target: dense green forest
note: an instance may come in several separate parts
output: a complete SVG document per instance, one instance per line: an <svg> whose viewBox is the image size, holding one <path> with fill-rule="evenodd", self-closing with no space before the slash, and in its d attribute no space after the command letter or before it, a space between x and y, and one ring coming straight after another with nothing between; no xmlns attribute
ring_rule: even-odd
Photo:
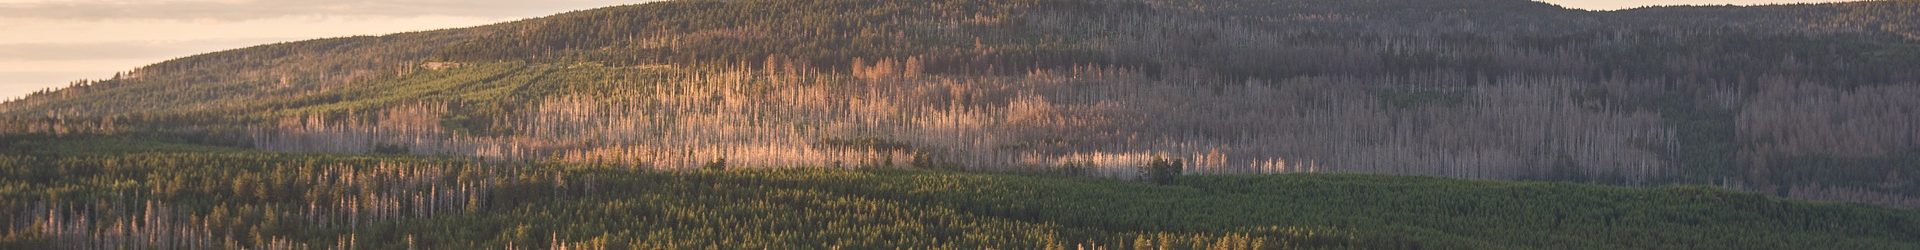
<svg viewBox="0 0 1920 250"><path fill-rule="evenodd" d="M180 58L0 103L0 151L5 151L8 244L50 244L305 247L485 244L492 247L625 246L680 248L735 242L752 246L1016 248L1182 244L1196 248L1275 248L1827 248L1912 248L1911 209L1920 208L1920 42L1920 0L1758 6L1651 7L1616 11L1580 11L1527 0L935 0L678 0L579 11L478 27L270 44ZM850 238L900 242L827 241Z"/></svg>
<svg viewBox="0 0 1920 250"><path fill-rule="evenodd" d="M1559 183L1470 181L1435 178L1324 174L1244 176L1183 176L1161 184L1099 178L888 168L723 168L688 171L665 171L600 164L488 163L461 158L384 155L284 154L166 142L162 139L106 137L66 138L13 137L0 140L27 147L0 153L0 225L12 225L0 234L0 249L145 248L580 248L587 249L806 248L1079 249L1290 249L1294 248L1397 249L1609 249L1642 248L1697 249L1908 249L1920 247L1920 212L1867 206L1798 202L1706 187L1624 188Z"/></svg>

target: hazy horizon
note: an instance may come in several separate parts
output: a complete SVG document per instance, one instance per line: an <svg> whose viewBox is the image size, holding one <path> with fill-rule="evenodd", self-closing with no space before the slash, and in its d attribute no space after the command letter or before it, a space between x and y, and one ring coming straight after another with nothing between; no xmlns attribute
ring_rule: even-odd
<svg viewBox="0 0 1920 250"><path fill-rule="evenodd" d="M174 58L269 43L361 35L378 35L414 31L467 27L548 15L568 11L647 2L652 0L561 0L539 1L484 0L172 0L130 1L124 0L0 0L0 31L12 35L0 37L0 100L9 100L42 89L63 87L76 80L106 78L120 72ZM1796 1L1735 0L1641 0L1613 1L1583 0L1548 0L1542 1L1576 9L1611 10L1647 6L1847 2L1835 0Z"/></svg>

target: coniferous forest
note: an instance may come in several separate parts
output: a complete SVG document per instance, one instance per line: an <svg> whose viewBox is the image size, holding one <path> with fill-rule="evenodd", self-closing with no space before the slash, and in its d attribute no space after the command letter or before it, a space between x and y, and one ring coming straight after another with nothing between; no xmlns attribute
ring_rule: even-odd
<svg viewBox="0 0 1920 250"><path fill-rule="evenodd" d="M269 44L176 59L0 102L0 249L456 249L917 248L974 249L1920 249L1920 69L1920 0L1760 6L1651 7L1614 11L1584 11L1524 0L933 0L678 0L594 9L477 27Z"/></svg>

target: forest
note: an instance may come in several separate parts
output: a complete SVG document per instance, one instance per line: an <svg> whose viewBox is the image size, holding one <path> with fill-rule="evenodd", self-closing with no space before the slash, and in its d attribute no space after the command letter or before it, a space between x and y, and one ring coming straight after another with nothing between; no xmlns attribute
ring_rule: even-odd
<svg viewBox="0 0 1920 250"><path fill-rule="evenodd" d="M579 11L477 27L269 44L175 59L0 103L0 208L7 212L0 248L127 248L379 248L475 246L493 248L703 248L731 242L740 248L936 246L940 248L1366 248L1913 248L1920 188L1920 30L1920 0L1791 5L1656 7L1611 11L1574 10L1527 0L936 0L678 0Z"/></svg>
<svg viewBox="0 0 1920 250"><path fill-rule="evenodd" d="M494 163L463 157L376 155L291 154L170 142L164 138L87 137L83 138L7 137L4 142L21 145L0 154L0 226L0 249L242 248L295 249L512 248L573 249L799 248L1070 249L1611 249L1634 248L1697 249L1840 248L1851 249L1909 249L1920 246L1920 212L1873 206L1792 201L1704 186L1629 188L1549 182L1505 182L1354 174L1184 175L1159 183L1071 175L1066 173L1026 174L930 169L870 167L769 169L724 167L675 171L597 163Z"/></svg>

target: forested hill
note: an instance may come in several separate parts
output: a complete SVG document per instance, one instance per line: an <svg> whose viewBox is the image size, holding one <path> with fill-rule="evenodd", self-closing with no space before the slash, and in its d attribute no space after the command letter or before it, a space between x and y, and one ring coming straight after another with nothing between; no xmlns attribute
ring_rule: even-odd
<svg viewBox="0 0 1920 250"><path fill-rule="evenodd" d="M1827 249L1920 249L1920 211L1847 204L1816 204L1701 187L1623 188L1561 183L1470 181L1439 178L1318 174L1243 176L1183 176L1162 185L1125 180L914 169L709 169L693 171L654 171L610 164L491 163L460 159L390 155L286 154L120 138L0 138L0 143L30 144L33 148L0 149L0 249L755 249L887 249Z"/></svg>
<svg viewBox="0 0 1920 250"><path fill-rule="evenodd" d="M1659 7L1610 12L1587 12L1520 0L1415 1L1409 0L1335 1L1144 0L1140 1L1030 0L1008 1L674 1L573 12L549 17L471 28L273 44L171 60L108 79L80 82L57 93L41 93L7 106L12 113L71 113L75 116L102 116L244 108L232 101L297 95L299 90L328 89L355 82L390 80L430 62L485 62L505 60L547 63L595 62L609 66L656 65L759 65L769 57L806 62L830 71L846 72L854 59L921 57L930 72L974 74L996 67L1003 73L1087 65L1113 66L1155 72L1188 67L1238 77L1280 79L1305 76L1406 74L1410 72L1541 73L1594 77L1621 74L1654 78L1810 73L1867 78L1864 82L1911 81L1913 75L1900 70L1916 53L1911 42L1920 35L1914 1L1747 7ZM131 91L145 87L192 85L204 90ZM100 98L96 92L136 92L140 98ZM1799 67L1783 69L1785 59L1796 59ZM1561 62L1538 66L1539 59Z"/></svg>
<svg viewBox="0 0 1920 250"><path fill-rule="evenodd" d="M1062 173L1133 178L1135 167L1157 157L1183 159L1189 174L1331 172L1423 175L1483 179L1559 180L1627 185L1706 184L1781 196L1919 207L1920 183L1920 97L1920 0L1749 7L1666 7L1592 13L1523 0L1412 1L1129 0L889 1L861 0L742 0L738 1L674 1L597 9L480 27L273 44L177 59L0 104L0 133L64 136L149 135L189 142L287 152L396 153L461 156L491 161L601 163L640 168L679 169L721 162L731 166L953 168Z"/></svg>

